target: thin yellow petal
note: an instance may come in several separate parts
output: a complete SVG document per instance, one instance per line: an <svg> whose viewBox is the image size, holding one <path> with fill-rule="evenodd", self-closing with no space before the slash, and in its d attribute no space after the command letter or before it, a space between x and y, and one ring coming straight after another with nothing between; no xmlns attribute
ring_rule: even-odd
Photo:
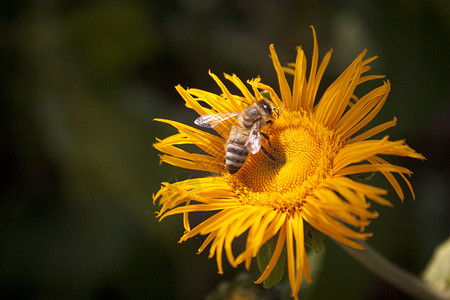
<svg viewBox="0 0 450 300"><path fill-rule="evenodd" d="M298 290L296 290L295 283L295 261L294 246L293 237L292 220L290 219L286 221L286 243L287 255L288 275L291 288L291 295L292 297L296 297L298 292Z"/></svg>
<svg viewBox="0 0 450 300"><path fill-rule="evenodd" d="M197 253L198 254L202 253L205 248L210 244L212 240L216 237L217 233L218 232L213 232L211 233L210 233L201 246L198 250Z"/></svg>
<svg viewBox="0 0 450 300"><path fill-rule="evenodd" d="M272 87L269 86L260 82L251 81L247 82L254 87L258 88L262 90L267 90L269 93L271 100L275 105L278 109L283 108L285 108L285 104L282 101L278 96Z"/></svg>
<svg viewBox="0 0 450 300"><path fill-rule="evenodd" d="M213 112L211 110L200 105L198 101L191 96L186 89L180 86L182 85L177 85L175 88L185 101L186 103L186 107L193 109L200 115L208 114Z"/></svg>
<svg viewBox="0 0 450 300"><path fill-rule="evenodd" d="M413 158L424 159L422 155L416 152L404 143L404 141L390 141L385 137L381 140L370 140L358 142L353 144L347 145L337 154L334 163L333 170L337 172L344 167L354 163L358 163L368 159L375 155L383 154L388 155L404 156Z"/></svg>
<svg viewBox="0 0 450 300"><path fill-rule="evenodd" d="M317 94L318 88L326 68L328 65L331 59L332 53L332 49L325 54L325 55L320 65L315 79L314 80L314 85L312 89L312 92L311 99L315 99ZM311 102L307 104L305 104L305 109L311 109L313 104L315 103Z"/></svg>
<svg viewBox="0 0 450 300"><path fill-rule="evenodd" d="M190 225L188 216L188 212L184 212L186 213L183 213L183 226L185 230L186 231L190 231ZM187 206L189 206L191 201L189 200L187 200L186 203Z"/></svg>
<svg viewBox="0 0 450 300"><path fill-rule="evenodd" d="M340 176L346 175L362 173L375 172L392 172L408 174L408 175L412 174L412 172L406 168L389 164L379 164L373 163L375 164L366 164L354 165L343 168L336 172L336 175L342 175Z"/></svg>
<svg viewBox="0 0 450 300"><path fill-rule="evenodd" d="M285 225L281 227L276 246L269 262L265 269L262 273L260 277L254 282L257 284L261 283L266 280L273 270L277 263L282 252L285 243L286 233L286 225L284 224Z"/></svg>
<svg viewBox="0 0 450 300"><path fill-rule="evenodd" d="M222 92L227 100L230 101L231 106L228 111L239 111L243 109L245 104L241 101L237 101L235 96L232 95L223 83L216 75L211 72L209 72L209 74L219 86L222 91Z"/></svg>
<svg viewBox="0 0 450 300"><path fill-rule="evenodd" d="M404 194L398 182L395 178L391 173L392 172L381 172L386 178L394 189L399 197L403 202L404 199ZM379 163L386 165L390 165L391 167L391 164L384 160L376 156L375 157L368 159L368 161L374 164ZM401 173L399 173L399 174L408 186L409 189L413 198L414 199L415 199L415 195L411 184L407 178Z"/></svg>
<svg viewBox="0 0 450 300"><path fill-rule="evenodd" d="M319 53L318 52L318 47L317 38L315 30L313 26L311 26L312 31L313 35L313 43L314 41L313 53L310 70L310 74L308 80L307 88L305 97L304 106L305 109L310 109L313 107L314 103L314 91L315 87L316 73L318 62Z"/></svg>
<svg viewBox="0 0 450 300"><path fill-rule="evenodd" d="M255 98L254 97L250 92L242 81L234 74L232 75L224 74L225 78L233 83L242 93L247 103L248 104L252 104L255 102Z"/></svg>
<svg viewBox="0 0 450 300"><path fill-rule="evenodd" d="M350 99L352 96L362 71L362 58L366 53L364 50L342 74L325 92L321 100L317 106L315 112L317 119L323 124L331 128L334 127L340 118L348 104Z"/></svg>
<svg viewBox="0 0 450 300"><path fill-rule="evenodd" d="M359 244L350 239L364 240L368 238L372 234L366 233L358 233L353 231L347 227L343 225L330 216L329 216L322 210L315 206L309 201L305 206L304 217L303 215L305 221L318 230L342 243L343 243L357 249L362 249L363 247Z"/></svg>
<svg viewBox="0 0 450 300"><path fill-rule="evenodd" d="M224 147L225 143L225 140L217 136L208 133L196 128L174 121L162 119L155 119L155 121L166 123L176 128L180 133L179 135L175 135L158 142L157 145L162 143L182 145L180 144L193 144L197 146L202 150L211 155L221 160L225 153Z"/></svg>
<svg viewBox="0 0 450 300"><path fill-rule="evenodd" d="M221 227L221 222L222 222L228 218L234 213L235 213L235 209L231 208L227 209L225 209L217 213L201 223L195 227L190 231L185 233L180 239L181 243L192 237L198 234L206 235L215 230Z"/></svg>
<svg viewBox="0 0 450 300"><path fill-rule="evenodd" d="M214 248L216 249L216 253L215 253L218 270L219 275L220 274L224 274L223 273L222 256L225 234L218 234L218 235L215 240L214 238L213 244L211 247L211 251L210 256L211 258L214 254L211 255L211 253L214 253ZM215 247L212 246L214 245Z"/></svg>
<svg viewBox="0 0 450 300"><path fill-rule="evenodd" d="M253 214L253 216L249 232L248 233L246 244L246 249L259 248L260 246L261 245L256 245L253 243L255 234L256 233L261 222L262 217L266 214L266 210L259 210L257 213ZM247 270L249 270L251 262L252 257L254 257L253 253L252 255L248 255L245 260L245 266Z"/></svg>
<svg viewBox="0 0 450 300"><path fill-rule="evenodd" d="M303 254L303 262L304 260L303 273L305 277L306 281L306 282L310 284L312 281L311 275L310 274L310 270L309 263L307 257L306 251L304 251Z"/></svg>
<svg viewBox="0 0 450 300"><path fill-rule="evenodd" d="M366 114L367 108L364 108L364 112L358 115L354 118L354 122L349 123L344 127L339 127L338 123L336 131L339 134L343 134L344 137L349 137L366 125L376 116L383 106L386 100L390 90L390 84L388 80L383 86L379 88L382 94L374 99L375 106L370 105L369 108L372 110ZM357 106L359 102L357 102L352 108ZM360 101L364 99L362 98Z"/></svg>
<svg viewBox="0 0 450 300"><path fill-rule="evenodd" d="M307 84L306 79L306 58L304 52L301 47L297 47L297 55L296 59L295 68L293 71L294 78L293 87L293 97L292 110L300 110L303 106L305 110L309 108L305 106L307 104L302 102L306 100L305 94L306 96L306 88Z"/></svg>
<svg viewBox="0 0 450 300"><path fill-rule="evenodd" d="M274 48L274 44L270 44L270 52L271 54L274 67L277 73L279 84L282 99L286 106L287 107L293 107L292 103L291 90L288 83L287 82L284 72Z"/></svg>
<svg viewBox="0 0 450 300"><path fill-rule="evenodd" d="M327 180L324 185L332 184L330 186L340 192L340 188L344 188L348 189L353 190L358 193L362 193L364 195L368 198L380 204L388 206L393 206L390 202L380 197L387 194L387 191L383 189L366 184L354 181L349 178L342 176L337 176Z"/></svg>
<svg viewBox="0 0 450 300"><path fill-rule="evenodd" d="M278 213L279 212L277 212L273 210L267 210L264 215L260 225L257 229L257 231L254 235L253 240L254 249L252 255L255 256L259 250L259 249L264 243L262 242L266 232L269 226L274 220Z"/></svg>
<svg viewBox="0 0 450 300"><path fill-rule="evenodd" d="M304 255L303 255L305 251L304 246L304 238L303 223L303 219L297 215L295 215L293 221L293 232L295 240L296 248L295 258L296 260L296 273L295 288L298 292L301 286L303 275Z"/></svg>
<svg viewBox="0 0 450 300"><path fill-rule="evenodd" d="M366 140L383 131L391 127L396 126L397 119L395 117L394 120L386 122L370 129L353 138L351 138L348 142L349 144L361 141Z"/></svg>

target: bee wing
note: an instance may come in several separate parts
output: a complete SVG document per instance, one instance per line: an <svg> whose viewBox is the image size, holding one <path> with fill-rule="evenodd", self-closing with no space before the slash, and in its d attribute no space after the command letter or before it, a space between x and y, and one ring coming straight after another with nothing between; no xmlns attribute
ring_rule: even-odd
<svg viewBox="0 0 450 300"><path fill-rule="evenodd" d="M261 149L261 139L260 126L259 122L256 122L252 127L252 128L249 134L249 137L245 146L250 153L255 154Z"/></svg>
<svg viewBox="0 0 450 300"><path fill-rule="evenodd" d="M239 115L239 112L232 112L228 113L219 113L202 115L195 120L194 123L199 126L209 128L213 128L219 124L220 123L226 120L236 116Z"/></svg>

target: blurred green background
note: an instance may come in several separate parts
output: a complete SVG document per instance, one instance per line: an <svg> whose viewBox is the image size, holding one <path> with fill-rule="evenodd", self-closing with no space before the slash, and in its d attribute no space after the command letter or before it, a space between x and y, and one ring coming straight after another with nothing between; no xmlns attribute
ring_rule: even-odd
<svg viewBox="0 0 450 300"><path fill-rule="evenodd" d="M294 62L296 45L303 45L310 60L313 45L310 24L316 27L321 55L333 47L333 56L322 86L332 82L363 49L381 58L373 63L373 74L386 74L392 85L392 92L376 123L398 117L398 126L388 131L393 140L406 138L409 145L426 156L427 161L395 160L416 172L411 180L417 196L415 203L409 195L402 205L391 188L388 196L395 208L373 206L381 215L368 229L376 234L368 242L391 260L417 274L422 272L436 245L448 237L450 231L449 170L450 118L449 86L450 70L450 2L445 0L359 1L256 1L185 0L153 1L4 1L0 5L1 170L0 229L0 297L23 299L59 298L110 299L202 299L225 281L231 282L243 268L236 270L225 264L225 275L218 276L215 261L207 258L207 252L196 255L201 239L193 239L180 245L177 241L183 232L180 216L171 217L160 223L156 220L152 196L158 189L161 181L172 181L190 176L191 172L159 164L157 153L152 147L156 137L163 138L175 132L171 127L151 121L157 116L191 123L196 116L183 106L183 101L174 88L176 84L220 92L206 71L236 73L244 80L260 75L265 83L276 85L276 77L269 56L268 45L274 43L282 62ZM410 299L406 295L393 288L362 267L329 240L321 272L315 276L309 292L311 299ZM387 188L387 183L378 175L374 180L377 185Z"/></svg>

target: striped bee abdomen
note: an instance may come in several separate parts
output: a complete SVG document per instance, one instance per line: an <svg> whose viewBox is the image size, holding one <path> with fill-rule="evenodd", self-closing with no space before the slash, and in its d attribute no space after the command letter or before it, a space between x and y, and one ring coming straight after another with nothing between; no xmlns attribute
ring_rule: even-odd
<svg viewBox="0 0 450 300"><path fill-rule="evenodd" d="M248 133L240 131L238 126L234 126L230 132L230 136L226 144L225 164L229 172L232 174L239 170L245 162L247 158L249 152L245 145L246 145L248 138Z"/></svg>

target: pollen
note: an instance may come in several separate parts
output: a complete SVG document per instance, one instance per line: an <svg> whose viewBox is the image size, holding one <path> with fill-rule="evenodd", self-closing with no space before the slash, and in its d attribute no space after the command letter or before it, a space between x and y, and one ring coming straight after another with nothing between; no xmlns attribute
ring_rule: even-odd
<svg viewBox="0 0 450 300"><path fill-rule="evenodd" d="M319 183L332 175L334 157L342 147L340 140L333 131L316 122L311 114L304 111L295 111L282 113L271 125L267 125L264 130L269 137L269 141L263 141L263 146L274 158L269 158L262 150L254 155L250 155L241 169L233 175L229 175L229 180L240 196L240 201L244 204L263 206L271 206L281 211L297 210L301 209L301 205Z"/></svg>

